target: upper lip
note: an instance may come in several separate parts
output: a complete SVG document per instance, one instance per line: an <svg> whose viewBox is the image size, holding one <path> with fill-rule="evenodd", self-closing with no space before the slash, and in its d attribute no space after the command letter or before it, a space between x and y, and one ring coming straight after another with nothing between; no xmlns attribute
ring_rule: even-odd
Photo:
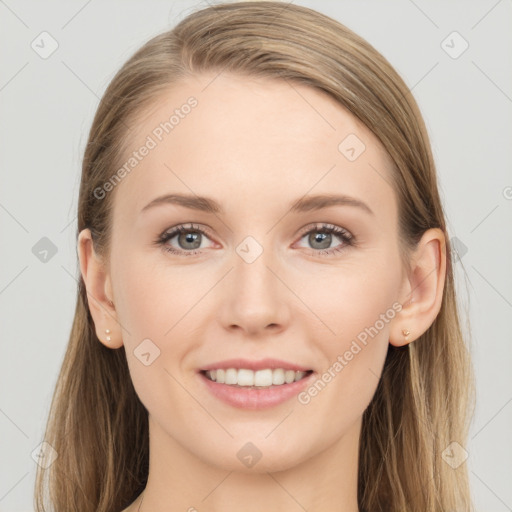
<svg viewBox="0 0 512 512"><path fill-rule="evenodd" d="M233 359L216 362L202 367L199 371L205 371L219 369L227 369L231 368L240 369L249 369L255 371L265 369L276 369L280 368L286 370L302 371L306 372L312 369L301 365L277 359L269 358L258 360L252 360L237 358L238 359Z"/></svg>

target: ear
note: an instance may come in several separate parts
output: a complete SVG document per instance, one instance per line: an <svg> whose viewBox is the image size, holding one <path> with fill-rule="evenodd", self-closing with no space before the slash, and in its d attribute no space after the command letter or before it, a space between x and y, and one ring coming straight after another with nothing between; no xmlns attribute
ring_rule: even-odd
<svg viewBox="0 0 512 512"><path fill-rule="evenodd" d="M114 302L112 295L112 289L110 276L103 261L95 253L90 229L85 229L80 232L78 239L78 251L81 274L85 284L88 300L88 304L95 326L96 334L99 340L106 346L113 349L120 348L123 344L120 326L118 322L115 306L110 301Z"/></svg>
<svg viewBox="0 0 512 512"><path fill-rule="evenodd" d="M446 272L446 243L443 231L438 228L433 228L426 231L422 237L412 257L410 274L404 277L400 301L403 309L396 315L390 328L390 343L395 346L404 346L418 338L432 325L441 308Z"/></svg>

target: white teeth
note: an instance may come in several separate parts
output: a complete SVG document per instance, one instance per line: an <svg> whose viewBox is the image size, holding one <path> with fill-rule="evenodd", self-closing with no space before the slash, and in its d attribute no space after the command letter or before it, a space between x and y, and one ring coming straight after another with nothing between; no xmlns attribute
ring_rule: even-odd
<svg viewBox="0 0 512 512"><path fill-rule="evenodd" d="M225 384L237 384L237 372L235 369L231 368L230 369L226 369L225 374Z"/></svg>
<svg viewBox="0 0 512 512"><path fill-rule="evenodd" d="M251 386L255 385L255 375L253 371L244 369L240 369L237 374L235 369L234 371L235 375L234 382L229 382L232 384L237 384L241 386ZM261 381L261 372L257 372L259 373L258 381ZM259 386L264 385L270 385L268 384L258 384ZM262 380L266 380L265 378ZM271 380L271 374L270 377Z"/></svg>
<svg viewBox="0 0 512 512"><path fill-rule="evenodd" d="M275 369L272 373L272 384L275 385L280 385L285 383L285 371L282 369Z"/></svg>
<svg viewBox="0 0 512 512"><path fill-rule="evenodd" d="M288 384L294 381L295 377L295 372L290 370L285 372L285 382Z"/></svg>
<svg viewBox="0 0 512 512"><path fill-rule="evenodd" d="M279 369L266 369L255 371L248 369L240 369L230 368L225 370L221 369L206 371L206 376L211 380L219 383L244 387L267 387L281 385L285 383L288 384L301 379L307 374L307 372Z"/></svg>

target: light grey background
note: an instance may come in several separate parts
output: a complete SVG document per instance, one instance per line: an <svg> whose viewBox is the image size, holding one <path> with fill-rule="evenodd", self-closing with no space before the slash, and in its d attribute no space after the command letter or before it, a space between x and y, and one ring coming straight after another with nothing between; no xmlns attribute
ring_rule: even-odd
<svg viewBox="0 0 512 512"><path fill-rule="evenodd" d="M0 36L2 60L0 68L0 211L1 241L0 288L1 327L0 379L0 512L31 511L36 462L30 456L41 442L52 393L68 339L74 311L78 271L75 235L80 163L92 117L105 88L122 63L147 39L173 26L191 11L208 5L206 1L30 1L0 0ZM512 0L450 1L405 0L395 1L295 1L299 5L309 6L337 19L367 39L392 63L411 89L422 110L431 139L451 237L457 237L461 259L456 268L461 304L472 327L471 347L477 376L478 402L467 449L473 495L479 512L512 511L512 444L510 438L512 423L512 339L508 322L512 312ZM36 246L46 236L58 250L42 262ZM45 60L30 47L38 43L40 52L51 50L49 36L39 36L45 30L58 42L58 49ZM455 58L465 44L455 31L470 45L466 51Z"/></svg>

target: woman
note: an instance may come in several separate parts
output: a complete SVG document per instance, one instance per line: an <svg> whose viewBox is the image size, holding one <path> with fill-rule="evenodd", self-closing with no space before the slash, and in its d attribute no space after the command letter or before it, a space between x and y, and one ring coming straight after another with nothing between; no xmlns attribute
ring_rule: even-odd
<svg viewBox="0 0 512 512"><path fill-rule="evenodd" d="M149 512L186 510L231 511L422 511L471 510L464 450L472 400L471 364L459 325L450 247L428 136L418 106L397 72L370 44L336 21L308 8L276 2L242 2L212 6L191 14L170 31L153 38L130 58L110 83L96 113L84 157L78 211L78 248L81 276L73 327L52 406L45 440L58 457L37 475L36 510L43 511L45 488L55 511Z"/></svg>

